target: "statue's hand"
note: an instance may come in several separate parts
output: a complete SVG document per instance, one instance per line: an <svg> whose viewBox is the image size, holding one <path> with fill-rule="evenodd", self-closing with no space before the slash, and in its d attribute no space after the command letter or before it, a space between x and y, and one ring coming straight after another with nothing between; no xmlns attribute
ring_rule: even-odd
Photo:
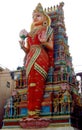
<svg viewBox="0 0 82 130"><path fill-rule="evenodd" d="M38 35L38 37L41 43L42 42L43 43L47 41L47 39L46 32L44 31L42 31L42 33Z"/></svg>
<svg viewBox="0 0 82 130"><path fill-rule="evenodd" d="M24 40L20 40L19 43L20 43L20 47L23 48L25 44L25 41Z"/></svg>

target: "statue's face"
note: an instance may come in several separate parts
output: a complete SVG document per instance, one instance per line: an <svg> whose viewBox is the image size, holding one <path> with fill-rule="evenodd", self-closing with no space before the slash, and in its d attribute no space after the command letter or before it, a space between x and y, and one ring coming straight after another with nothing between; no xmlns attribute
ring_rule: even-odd
<svg viewBox="0 0 82 130"><path fill-rule="evenodd" d="M42 13L36 12L37 13L33 13L33 24L37 26L40 25L44 24L43 23L44 20L45 22L45 17Z"/></svg>

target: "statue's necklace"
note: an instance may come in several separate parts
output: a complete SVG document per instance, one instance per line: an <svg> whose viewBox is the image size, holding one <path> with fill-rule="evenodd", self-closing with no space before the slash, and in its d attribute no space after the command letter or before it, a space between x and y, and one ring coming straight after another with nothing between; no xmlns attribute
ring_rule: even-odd
<svg viewBox="0 0 82 130"><path fill-rule="evenodd" d="M37 33L42 27L36 27L38 28L34 28L29 34L33 39L34 37Z"/></svg>

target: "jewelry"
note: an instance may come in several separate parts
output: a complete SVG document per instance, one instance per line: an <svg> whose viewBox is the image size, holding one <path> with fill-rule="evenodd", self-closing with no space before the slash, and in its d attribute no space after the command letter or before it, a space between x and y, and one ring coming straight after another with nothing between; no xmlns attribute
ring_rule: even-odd
<svg viewBox="0 0 82 130"><path fill-rule="evenodd" d="M47 26L48 24L47 20L46 22L45 20L43 23L43 26Z"/></svg>

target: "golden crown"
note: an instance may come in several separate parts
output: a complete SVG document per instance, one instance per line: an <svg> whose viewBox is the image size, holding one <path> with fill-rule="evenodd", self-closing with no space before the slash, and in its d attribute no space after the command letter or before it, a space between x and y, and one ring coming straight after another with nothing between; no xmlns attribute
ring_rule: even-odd
<svg viewBox="0 0 82 130"><path fill-rule="evenodd" d="M38 12L43 13L43 8L41 4L42 3L38 3L38 4L33 12Z"/></svg>

